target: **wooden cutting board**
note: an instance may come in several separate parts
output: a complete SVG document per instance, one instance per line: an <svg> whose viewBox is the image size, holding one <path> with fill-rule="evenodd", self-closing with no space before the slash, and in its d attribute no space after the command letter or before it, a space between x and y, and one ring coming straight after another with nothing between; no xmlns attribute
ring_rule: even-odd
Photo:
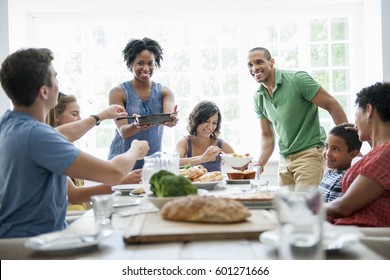
<svg viewBox="0 0 390 280"><path fill-rule="evenodd" d="M244 222L228 224L219 224L184 222L168 221L163 219L159 213L154 213L142 214L133 216L124 235L124 240L127 244L150 243L158 242L181 241L203 240L242 239L253 239L258 238L260 233L275 228L276 224L264 215L264 210L251 210L252 215Z"/></svg>

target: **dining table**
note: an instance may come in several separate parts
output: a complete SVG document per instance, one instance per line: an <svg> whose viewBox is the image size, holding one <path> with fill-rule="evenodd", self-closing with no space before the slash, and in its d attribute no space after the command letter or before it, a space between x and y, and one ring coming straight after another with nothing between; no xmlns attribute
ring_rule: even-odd
<svg viewBox="0 0 390 280"><path fill-rule="evenodd" d="M252 231L248 230L246 235L238 234L246 231L241 229L232 235L223 234L224 228L223 224L218 226L218 232L222 232L220 239L217 235L187 235L180 235L175 241L174 226L162 226L170 238L161 239L145 238L131 238L129 233L139 230L146 225L136 221L150 221L153 232L153 224L157 232L161 223L166 223L160 216L159 211L145 196L138 197L117 191L113 193L114 199L114 208L111 225L104 227L105 236L90 246L82 246L74 249L64 250L40 250L27 245L31 238L14 238L0 239L0 260L44 260L48 259L75 260L278 260L278 254L275 244L267 244L260 241L259 236L262 231L272 230L278 228L277 213L272 207L259 207L250 210L254 221L259 218L267 221ZM389 258L390 238L390 228L369 228L364 229L356 228L361 234L361 238L353 244L333 250L326 251L326 260L381 260ZM62 235L82 235L87 236L101 232L103 227L95 226L94 213L91 208L78 218L72 220L66 229L57 234ZM228 193L242 193L254 191L249 184L227 184L226 181L221 181L212 188L206 191L208 195L219 195ZM180 223L181 228L192 227L196 229L200 227L193 223ZM230 225L229 230L241 225Z"/></svg>

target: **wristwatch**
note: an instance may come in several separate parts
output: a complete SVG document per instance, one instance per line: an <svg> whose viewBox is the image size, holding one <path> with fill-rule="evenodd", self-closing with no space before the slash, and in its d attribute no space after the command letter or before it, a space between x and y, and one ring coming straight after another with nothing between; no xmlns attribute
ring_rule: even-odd
<svg viewBox="0 0 390 280"><path fill-rule="evenodd" d="M96 121L96 125L95 123L96 126L100 125L101 120L100 119L97 115L90 115L90 117L93 117Z"/></svg>

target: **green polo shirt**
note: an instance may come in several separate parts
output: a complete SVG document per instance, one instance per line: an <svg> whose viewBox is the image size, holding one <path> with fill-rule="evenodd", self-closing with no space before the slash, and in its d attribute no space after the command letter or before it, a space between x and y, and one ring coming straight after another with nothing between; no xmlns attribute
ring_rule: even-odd
<svg viewBox="0 0 390 280"><path fill-rule="evenodd" d="M296 72L275 69L275 88L272 98L268 93L265 87L262 84L254 96L255 111L259 118L265 118L273 124L275 130L279 137L278 143L281 155L285 157L291 154L299 152L314 147L323 147L326 137L325 130L320 125L319 120L318 107L314 104L311 101L321 87L308 73L302 71Z"/></svg>

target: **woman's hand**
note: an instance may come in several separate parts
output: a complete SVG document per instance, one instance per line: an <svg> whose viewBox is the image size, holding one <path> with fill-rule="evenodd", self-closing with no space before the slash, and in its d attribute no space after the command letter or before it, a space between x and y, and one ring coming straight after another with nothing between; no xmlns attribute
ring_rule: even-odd
<svg viewBox="0 0 390 280"><path fill-rule="evenodd" d="M174 111L173 112L170 116L172 120L173 121L168 122L164 122L163 125L170 127L176 126L177 122L178 124L179 119L177 117L177 112L178 114L177 107L179 106L175 105L174 107Z"/></svg>
<svg viewBox="0 0 390 280"><path fill-rule="evenodd" d="M216 157L221 153L221 149L217 146L209 146L206 150L201 157L202 161L203 162L207 162L215 160Z"/></svg>
<svg viewBox="0 0 390 280"><path fill-rule="evenodd" d="M135 121L132 123L137 129L142 130L146 130L154 126L156 124L140 124L139 122ZM140 117L141 117L141 115L135 114L133 114L133 117L136 119Z"/></svg>
<svg viewBox="0 0 390 280"><path fill-rule="evenodd" d="M98 113L98 115L101 121L108 119L114 119L118 117L123 117L128 115L125 109L121 105L113 104L114 105L110 105L109 107L102 111Z"/></svg>

